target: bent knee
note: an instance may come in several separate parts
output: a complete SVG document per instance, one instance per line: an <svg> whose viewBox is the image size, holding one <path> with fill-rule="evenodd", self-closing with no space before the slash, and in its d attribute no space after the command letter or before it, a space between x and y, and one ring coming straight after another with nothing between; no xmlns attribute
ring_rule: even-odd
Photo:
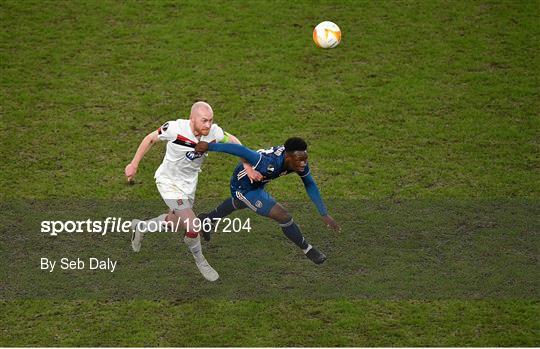
<svg viewBox="0 0 540 349"><path fill-rule="evenodd" d="M284 208L279 204L276 204L271 210L269 216L271 218L277 221L278 223L283 224L288 222L291 221L292 217L290 213Z"/></svg>

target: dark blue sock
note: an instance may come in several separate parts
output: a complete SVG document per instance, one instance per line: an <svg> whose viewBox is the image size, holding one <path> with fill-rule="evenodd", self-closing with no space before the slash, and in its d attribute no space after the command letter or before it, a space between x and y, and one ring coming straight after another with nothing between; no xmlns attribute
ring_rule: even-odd
<svg viewBox="0 0 540 349"><path fill-rule="evenodd" d="M283 232L287 237L289 239L293 242L300 248L303 250L307 248L308 248L308 243L304 238L300 229L296 223L294 222L292 218L289 222L287 222L279 225L282 227Z"/></svg>
<svg viewBox="0 0 540 349"><path fill-rule="evenodd" d="M232 197L225 200L217 207L208 214L208 218L212 219L217 218L222 218L230 214L237 209L243 208L234 205L238 203L236 203L232 204L234 199Z"/></svg>

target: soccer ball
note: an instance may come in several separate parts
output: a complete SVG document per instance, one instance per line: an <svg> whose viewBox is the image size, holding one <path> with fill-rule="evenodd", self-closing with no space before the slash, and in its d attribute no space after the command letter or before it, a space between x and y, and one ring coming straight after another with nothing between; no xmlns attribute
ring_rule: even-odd
<svg viewBox="0 0 540 349"><path fill-rule="evenodd" d="M325 21L318 24L313 31L313 39L315 43L318 47L325 48L334 48L340 43L341 39L341 31L339 27L334 23L329 21Z"/></svg>

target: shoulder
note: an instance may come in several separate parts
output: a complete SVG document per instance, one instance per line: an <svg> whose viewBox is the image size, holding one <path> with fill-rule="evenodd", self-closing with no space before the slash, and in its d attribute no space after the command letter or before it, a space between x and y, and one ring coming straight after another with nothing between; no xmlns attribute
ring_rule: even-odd
<svg viewBox="0 0 540 349"><path fill-rule="evenodd" d="M212 139L213 140L217 140L215 141L220 142L224 137L224 132L222 128L217 124L213 124L210 129L210 132L208 137Z"/></svg>
<svg viewBox="0 0 540 349"><path fill-rule="evenodd" d="M173 127L174 132L177 134L192 140L192 133L191 128L190 121L185 119L177 119L174 126Z"/></svg>
<svg viewBox="0 0 540 349"><path fill-rule="evenodd" d="M178 121L176 120L169 120L161 125L158 129L158 133L160 134L165 133L176 132L174 131L178 129Z"/></svg>
<svg viewBox="0 0 540 349"><path fill-rule="evenodd" d="M284 146L274 146L267 149L259 149L257 152L267 156L274 156L279 157L284 155L284 150L285 150Z"/></svg>
<svg viewBox="0 0 540 349"><path fill-rule="evenodd" d="M180 129L190 129L190 121L185 119L178 119L174 121L175 126L179 128Z"/></svg>
<svg viewBox="0 0 540 349"><path fill-rule="evenodd" d="M181 126L180 121L184 121L179 119L177 120L170 120L164 123L161 127L163 131L165 131L171 129L177 129Z"/></svg>
<svg viewBox="0 0 540 349"><path fill-rule="evenodd" d="M223 130L219 125L214 123L214 125L213 123L210 129L210 133L212 134L213 133L221 133L225 132Z"/></svg>

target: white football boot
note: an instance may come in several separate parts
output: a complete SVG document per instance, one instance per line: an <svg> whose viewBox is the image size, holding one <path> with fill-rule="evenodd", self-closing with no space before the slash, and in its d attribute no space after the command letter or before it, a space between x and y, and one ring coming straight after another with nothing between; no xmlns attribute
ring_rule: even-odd
<svg viewBox="0 0 540 349"><path fill-rule="evenodd" d="M204 257L200 258L196 258L196 265L199 270L203 276L203 277L209 281L214 281L218 280L219 276L219 275L210 265Z"/></svg>
<svg viewBox="0 0 540 349"><path fill-rule="evenodd" d="M131 242L132 248L134 252L139 252L141 247L142 242L144 237L144 233L138 229L138 226L141 221L142 220L135 219L131 221L132 233Z"/></svg>

